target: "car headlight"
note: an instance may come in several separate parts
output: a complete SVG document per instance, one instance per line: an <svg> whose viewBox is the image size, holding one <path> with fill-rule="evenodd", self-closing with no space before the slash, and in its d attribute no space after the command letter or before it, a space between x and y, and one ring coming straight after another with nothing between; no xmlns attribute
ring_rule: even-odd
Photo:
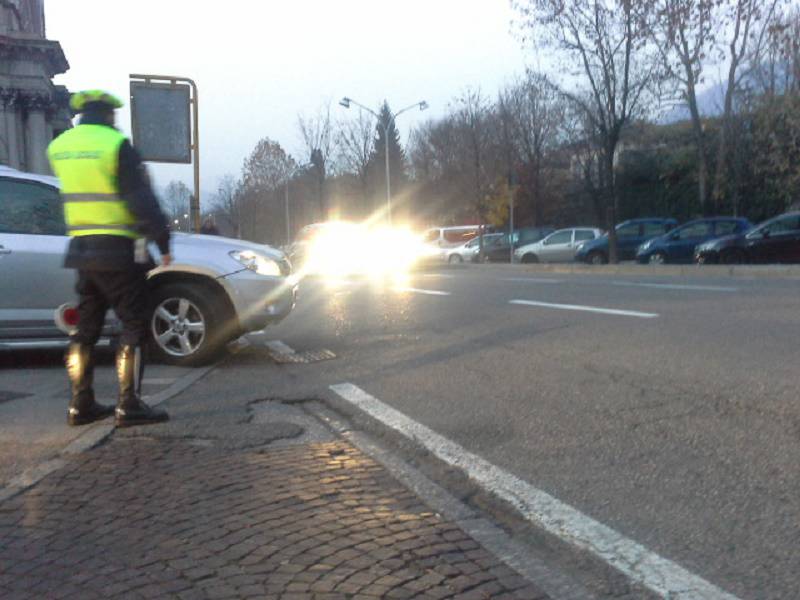
<svg viewBox="0 0 800 600"><path fill-rule="evenodd" d="M652 240L646 242L639 246L637 253L641 253L645 252L650 249L650 248L653 244Z"/></svg>
<svg viewBox="0 0 800 600"><path fill-rule="evenodd" d="M228 253L231 257L242 265L247 269L260 275L269 276L281 276L281 271L279 265L271 259L256 253L250 250L235 250Z"/></svg>

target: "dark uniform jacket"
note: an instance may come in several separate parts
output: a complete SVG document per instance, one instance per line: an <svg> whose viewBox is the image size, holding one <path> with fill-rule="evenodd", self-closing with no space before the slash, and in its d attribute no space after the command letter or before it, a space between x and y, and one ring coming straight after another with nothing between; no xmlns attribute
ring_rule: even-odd
<svg viewBox="0 0 800 600"><path fill-rule="evenodd" d="M120 147L118 163L118 188L120 197L127 202L130 210L137 219L137 226L143 236L155 242L161 255L170 253L170 232L167 219L159 205L140 157L129 141L125 140ZM64 264L68 268L87 270L112 271L129 269L136 266L134 251L134 240L125 237L110 235L77 236L71 239ZM80 124L104 124L101 118L86 113ZM152 259L148 257L147 263L141 264L141 268L149 269L154 266Z"/></svg>

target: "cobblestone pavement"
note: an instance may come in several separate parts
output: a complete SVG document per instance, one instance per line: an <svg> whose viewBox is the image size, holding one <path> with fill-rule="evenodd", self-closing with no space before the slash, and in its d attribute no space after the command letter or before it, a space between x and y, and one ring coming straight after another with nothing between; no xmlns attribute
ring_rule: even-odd
<svg viewBox="0 0 800 600"><path fill-rule="evenodd" d="M26 492L0 504L0 596L4 598L256 598L334 600L380 598L536 600L548 597L483 549L454 524L442 519L388 474L384 468L344 441L271 448L233 450L199 440L116 437L97 449L71 459L68 465Z"/></svg>

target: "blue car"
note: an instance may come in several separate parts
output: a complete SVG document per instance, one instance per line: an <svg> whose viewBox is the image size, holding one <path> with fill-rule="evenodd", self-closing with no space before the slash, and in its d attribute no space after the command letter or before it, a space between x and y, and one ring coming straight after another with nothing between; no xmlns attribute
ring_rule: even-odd
<svg viewBox="0 0 800 600"><path fill-rule="evenodd" d="M752 225L747 219L731 217L711 217L690 221L662 236L653 239L641 245L636 254L636 260L640 263L662 264L669 263L692 263L696 246L714 238L742 233L750 229Z"/></svg>
<svg viewBox="0 0 800 600"><path fill-rule="evenodd" d="M663 235L677 225L677 220L666 218L640 218L622 222L616 226L617 244L617 252L619 260L634 260L637 249L642 243L655 237ZM609 262L609 240L607 234L599 238L584 243L576 251L575 260L592 264L604 264Z"/></svg>

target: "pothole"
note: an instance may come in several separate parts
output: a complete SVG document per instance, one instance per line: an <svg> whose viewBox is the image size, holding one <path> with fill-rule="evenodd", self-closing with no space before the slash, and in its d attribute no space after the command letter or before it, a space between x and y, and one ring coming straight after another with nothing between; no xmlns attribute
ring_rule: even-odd
<svg viewBox="0 0 800 600"><path fill-rule="evenodd" d="M275 426L279 424L300 428L297 436L287 436L270 443L270 447L297 445L332 442L338 439L319 420L305 411L299 403L285 404L276 400L266 400L253 403L249 407L251 414L250 425Z"/></svg>

